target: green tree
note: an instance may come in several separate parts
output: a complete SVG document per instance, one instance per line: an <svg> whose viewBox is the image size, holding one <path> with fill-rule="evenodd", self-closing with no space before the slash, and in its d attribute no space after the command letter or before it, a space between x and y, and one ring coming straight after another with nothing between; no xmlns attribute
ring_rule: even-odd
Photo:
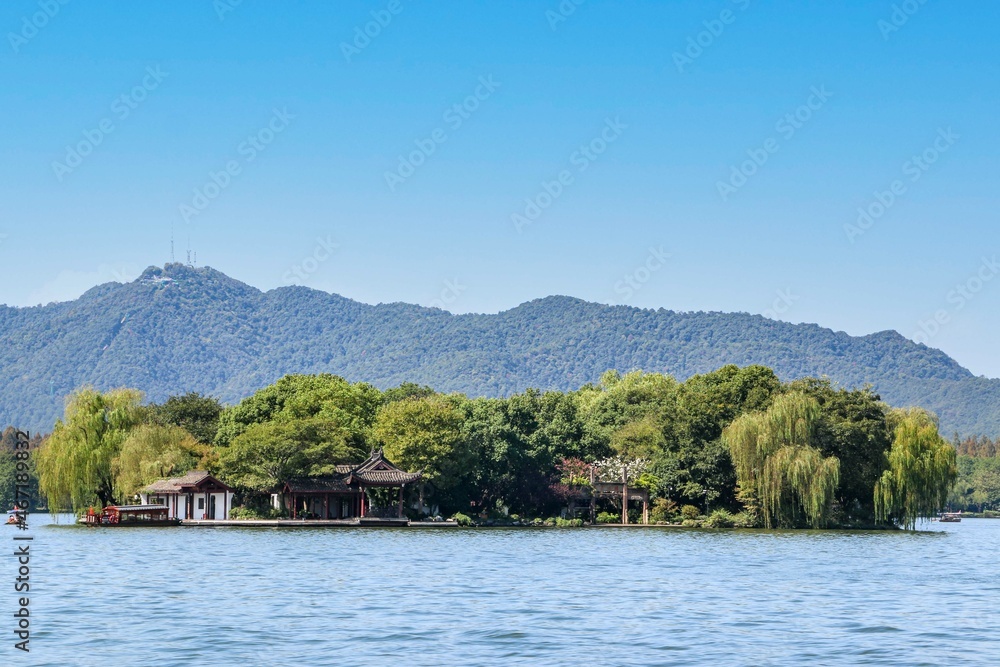
<svg viewBox="0 0 1000 667"><path fill-rule="evenodd" d="M140 423L142 394L138 390L118 389L103 393L89 387L76 391L69 397L64 418L56 423L53 433L37 451L36 460L41 491L47 496L50 512L69 507L79 511L98 502L103 505L112 504L119 496L112 469L112 463L132 429Z"/></svg>
<svg viewBox="0 0 1000 667"><path fill-rule="evenodd" d="M732 456L742 496L750 509L761 509L766 526L794 525L800 511L814 528L825 525L839 480L840 462L836 457L826 457L813 445L820 416L820 409L816 400L796 391L777 397L766 412L745 414L735 420L722 434Z"/></svg>
<svg viewBox="0 0 1000 667"><path fill-rule="evenodd" d="M933 515L943 507L957 476L955 448L940 436L937 425L931 415L920 409L895 410L893 416L896 423L892 445L887 455L888 465L875 486L874 497L877 520L895 523L909 529L913 528L918 518Z"/></svg>
<svg viewBox="0 0 1000 667"><path fill-rule="evenodd" d="M612 454L611 443L612 434L625 425L651 417L663 424L672 423L676 420L676 411L678 384L672 377L657 373L647 373L636 371L621 375L614 371L608 371L602 377L600 387L586 387L579 392L577 397L584 426L582 448L595 458L602 458Z"/></svg>
<svg viewBox="0 0 1000 667"><path fill-rule="evenodd" d="M384 447L385 455L397 465L410 471L423 470L424 480L439 489L446 490L457 485L469 471L471 458L462 438L462 414L453 398L438 395L432 397L408 399L385 404L379 412L374 429L374 436ZM421 504L423 500L424 485L421 483Z"/></svg>
<svg viewBox="0 0 1000 667"><path fill-rule="evenodd" d="M253 425L274 421L320 419L344 428L350 446L365 450L370 429L382 400L381 392L367 383L350 383L340 377L328 374L315 375L287 375L275 383L258 391L235 406L222 410L215 444L226 447L239 435Z"/></svg>
<svg viewBox="0 0 1000 667"><path fill-rule="evenodd" d="M958 509L975 511L994 510L1000 509L1000 457L995 456L985 457L961 456L957 457L958 476L948 502L949 506Z"/></svg>
<svg viewBox="0 0 1000 667"><path fill-rule="evenodd" d="M213 442L217 433L222 406L217 398L204 396L198 393L191 392L180 396L171 396L162 404L150 406L153 422L167 426L177 426L183 428L200 442L208 444Z"/></svg>
<svg viewBox="0 0 1000 667"><path fill-rule="evenodd" d="M718 504L736 510L739 506L735 493L736 478L730 455L721 437L724 428L742 413L765 410L775 395L781 393L782 385L772 370L761 366L740 367L728 365L712 372L693 376L677 387L675 409L661 414L665 439L664 450L653 459L650 472L658 481L658 493L680 504L694 504L705 507Z"/></svg>
<svg viewBox="0 0 1000 667"><path fill-rule="evenodd" d="M158 479L180 475L201 465L208 467L205 463L210 454L210 449L196 440L192 435L182 428L175 426L140 425L131 432L122 444L119 454L111 463L117 490L123 498L132 497L142 489Z"/></svg>
<svg viewBox="0 0 1000 667"><path fill-rule="evenodd" d="M4 510L13 508L16 497L15 493L16 489L16 461L14 456L14 452L5 448L0 448L0 510Z"/></svg>
<svg viewBox="0 0 1000 667"><path fill-rule="evenodd" d="M347 430L337 424L320 419L274 421L251 425L235 438L220 454L220 474L229 482L238 487L257 492L270 492L293 478L333 474L337 463L357 462L361 456L360 452L350 444Z"/></svg>
<svg viewBox="0 0 1000 667"><path fill-rule="evenodd" d="M836 494L843 521L869 524L874 518L874 504L872 490L885 468L885 452L891 447L892 431L888 422L888 408L870 388L851 390L834 388L829 380L805 379L790 383L792 391L798 390L817 400L821 409L821 417L814 440L816 446L825 456L835 456L841 461L839 482Z"/></svg>
<svg viewBox="0 0 1000 667"><path fill-rule="evenodd" d="M0 434L0 510L13 508L15 500L28 500L30 509L35 509L44 505L41 498L39 498L37 472L34 457L35 452L42 442L42 438L39 434L30 435L27 465L28 481L25 488L24 481L18 482L17 455L17 432L13 427L9 427ZM22 486L18 493L18 485Z"/></svg>
<svg viewBox="0 0 1000 667"><path fill-rule="evenodd" d="M386 403L413 398L426 398L437 394L433 389L425 385L421 385L410 382L404 382L398 386L386 390L382 395L383 402Z"/></svg>

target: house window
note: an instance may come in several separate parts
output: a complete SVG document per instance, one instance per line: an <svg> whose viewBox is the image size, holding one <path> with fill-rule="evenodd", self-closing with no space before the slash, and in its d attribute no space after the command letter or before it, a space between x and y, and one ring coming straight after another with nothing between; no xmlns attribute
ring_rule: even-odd
<svg viewBox="0 0 1000 667"><path fill-rule="evenodd" d="M204 509L204 498L200 497L198 499L198 507L199 511Z"/></svg>

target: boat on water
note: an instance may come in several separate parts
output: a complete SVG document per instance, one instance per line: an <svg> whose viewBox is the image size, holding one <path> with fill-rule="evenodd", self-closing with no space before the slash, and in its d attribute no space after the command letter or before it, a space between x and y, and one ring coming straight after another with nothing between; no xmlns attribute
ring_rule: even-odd
<svg viewBox="0 0 1000 667"><path fill-rule="evenodd" d="M180 524L180 519L169 517L167 505L126 505L124 506L108 506L99 510L91 509L77 521L82 524L94 527L111 527L174 526Z"/></svg>
<svg viewBox="0 0 1000 667"><path fill-rule="evenodd" d="M27 514L26 510L16 509L12 509L7 512L7 516L6 525L16 525L23 522Z"/></svg>
<svg viewBox="0 0 1000 667"><path fill-rule="evenodd" d="M956 512L952 513L942 513L938 520L941 522L961 522L961 512Z"/></svg>

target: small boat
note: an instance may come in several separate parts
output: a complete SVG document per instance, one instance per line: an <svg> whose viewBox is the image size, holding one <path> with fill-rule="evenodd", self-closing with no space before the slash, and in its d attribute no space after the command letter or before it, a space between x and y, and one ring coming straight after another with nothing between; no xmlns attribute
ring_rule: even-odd
<svg viewBox="0 0 1000 667"><path fill-rule="evenodd" d="M939 522L961 522L961 510L960 512L948 513L942 513L939 518Z"/></svg>
<svg viewBox="0 0 1000 667"><path fill-rule="evenodd" d="M22 523L27 514L26 510L17 509L13 509L7 512L7 516L6 525L16 525Z"/></svg>
<svg viewBox="0 0 1000 667"><path fill-rule="evenodd" d="M180 519L168 517L168 507L164 505L133 505L131 506L108 506L100 510L90 508L87 513L80 518L78 522L85 525L94 527L161 526L174 526L180 524Z"/></svg>

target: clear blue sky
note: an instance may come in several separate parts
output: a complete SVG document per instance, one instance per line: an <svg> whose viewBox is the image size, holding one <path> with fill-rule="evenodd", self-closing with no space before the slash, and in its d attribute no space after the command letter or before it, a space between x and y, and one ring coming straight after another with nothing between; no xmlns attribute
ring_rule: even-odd
<svg viewBox="0 0 1000 667"><path fill-rule="evenodd" d="M294 282L372 303L398 301L443 305L454 312L495 312L544 295L567 294L594 301L683 310L746 311L863 334L890 328L930 342L978 374L999 377L1000 277L996 264L1000 149L1000 7L996 3L896 2L861 2L584 2L562 16L559 2L264 2L260 0L138 3L17 1L0 4L0 148L0 260L4 264L0 303L27 305L74 298L96 283L135 278L144 267L169 261L171 228L182 261L190 238L198 261L265 290ZM374 38L358 39L375 11L385 25L367 25ZM877 214L858 224L859 206ZM513 214L535 218L515 226Z"/></svg>

